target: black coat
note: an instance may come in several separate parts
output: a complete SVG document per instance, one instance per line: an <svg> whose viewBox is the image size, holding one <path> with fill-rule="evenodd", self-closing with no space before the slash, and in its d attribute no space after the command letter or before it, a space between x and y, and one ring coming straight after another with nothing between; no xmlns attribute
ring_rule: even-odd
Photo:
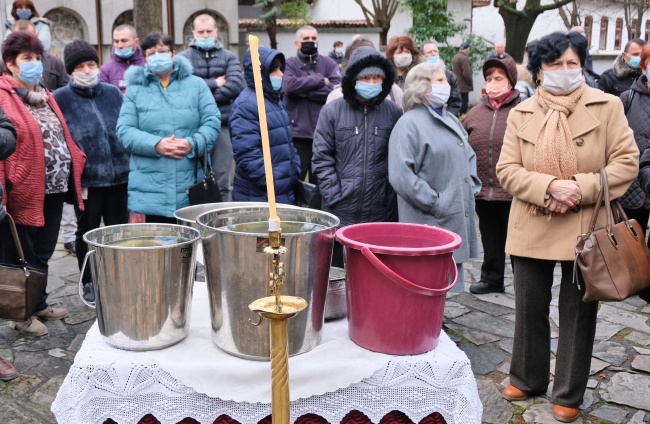
<svg viewBox="0 0 650 424"><path fill-rule="evenodd" d="M323 209L338 216L342 226L365 222L397 221L397 206L396 195L388 180L388 141L393 127L402 114L401 109L393 102L384 100L392 88L395 72L392 64L371 47L359 47L353 53L342 81L343 98L325 105L321 111L314 135L312 163L312 172L316 176L321 193ZM361 70L370 66L379 66L387 76L383 81L381 93L369 103L362 103L355 92L356 76Z"/></svg>
<svg viewBox="0 0 650 424"><path fill-rule="evenodd" d="M81 179L82 187L105 187L128 183L128 179L130 155L117 136L116 127L123 98L120 90L115 86L101 82L94 86L88 87L78 86L71 81L68 85L56 91L53 95L65 119L73 139L85 154L87 158Z"/></svg>
<svg viewBox="0 0 650 424"><path fill-rule="evenodd" d="M609 69L602 73L598 82L598 88L605 92L616 96L620 96L625 91L629 90L635 80L642 74L640 68L634 69L630 68L624 61L621 54L615 60L612 68Z"/></svg>
<svg viewBox="0 0 650 424"><path fill-rule="evenodd" d="M221 125L226 126L229 120L232 104L245 87L244 77L241 64L235 55L228 50L223 48L218 41L213 48L207 51L200 49L192 43L189 48L179 53L190 61L193 67L193 74L204 79L204 80L212 92L217 105L221 114ZM216 83L216 77L224 76L227 82L219 88Z"/></svg>
<svg viewBox="0 0 650 424"><path fill-rule="evenodd" d="M0 160L3 160L10 156L15 150L16 146L16 133L12 122L4 113L0 108ZM3 202L3 188L0 184L0 223L5 219L5 208Z"/></svg>

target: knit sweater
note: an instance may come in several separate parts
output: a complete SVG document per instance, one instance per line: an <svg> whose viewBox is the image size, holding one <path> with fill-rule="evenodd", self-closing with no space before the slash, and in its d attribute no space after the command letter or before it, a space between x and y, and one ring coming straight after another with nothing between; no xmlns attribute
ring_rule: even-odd
<svg viewBox="0 0 650 424"><path fill-rule="evenodd" d="M0 183L4 187L6 195L3 200L7 206L7 210L13 217L17 224L40 227L44 225L43 207L45 196L45 160L43 148L43 137L39 124L32 116L21 97L14 90L18 88L12 77L5 75L0 78L0 105L9 119L13 122L17 135L16 152L4 161L0 161ZM63 116L51 93L47 92L49 105L57 116L63 128L66 143L71 155L71 182L68 187L76 196L75 200L83 210L83 203L81 189L81 177L85 163L86 157L72 138Z"/></svg>

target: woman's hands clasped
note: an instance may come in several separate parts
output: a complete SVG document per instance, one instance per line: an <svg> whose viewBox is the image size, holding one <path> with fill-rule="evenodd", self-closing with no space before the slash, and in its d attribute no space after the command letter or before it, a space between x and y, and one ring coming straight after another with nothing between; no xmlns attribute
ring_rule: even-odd
<svg viewBox="0 0 650 424"><path fill-rule="evenodd" d="M162 139L156 144L155 148L158 154L175 159L181 159L192 151L192 147L186 139L176 139L174 135L170 137L166 137Z"/></svg>
<svg viewBox="0 0 650 424"><path fill-rule="evenodd" d="M547 192L550 196L550 202L544 211L547 213L559 213L563 214L575 208L581 204L582 200L581 190L576 181L572 180L554 180L548 185Z"/></svg>

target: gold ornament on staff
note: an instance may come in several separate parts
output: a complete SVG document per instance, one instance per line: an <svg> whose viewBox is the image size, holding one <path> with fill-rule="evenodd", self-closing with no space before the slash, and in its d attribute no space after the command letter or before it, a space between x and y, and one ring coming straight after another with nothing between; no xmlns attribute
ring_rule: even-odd
<svg viewBox="0 0 650 424"><path fill-rule="evenodd" d="M290 424L290 407L289 384L287 320L307 307L307 302L300 297L288 296L282 296L280 289L284 282L285 272L281 256L288 250L282 245L281 230L281 223L277 214L267 122L262 84L261 67L258 48L260 39L251 34L249 40L257 101L264 161L270 215L269 220L269 234L268 245L263 251L272 258L268 286L271 296L258 299L249 304L249 308L263 318L270 319L270 348L272 391L272 424Z"/></svg>

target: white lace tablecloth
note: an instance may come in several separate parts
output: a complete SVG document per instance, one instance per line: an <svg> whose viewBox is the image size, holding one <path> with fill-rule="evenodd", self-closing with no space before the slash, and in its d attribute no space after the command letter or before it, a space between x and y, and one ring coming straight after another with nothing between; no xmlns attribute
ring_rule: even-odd
<svg viewBox="0 0 650 424"><path fill-rule="evenodd" d="M206 284L196 282L194 291L190 335L179 344L159 351L133 352L112 348L103 341L96 323L90 330L51 408L59 423L101 423L110 418L121 424L137 423L146 414L152 414L163 424L174 424L189 416L203 423L211 423L219 416L225 414L242 423L256 423L270 414L270 362L249 361L226 354L215 347L211 340ZM348 339L346 319L325 324L321 344L311 352L290 358L291 415L292 421L307 413L314 413L333 423L338 423L352 410L359 410L376 422L393 410L401 411L417 422L434 412L439 412L449 424L481 423L482 408L469 360L443 332L437 349L421 355L397 357L374 353L361 348Z"/></svg>

